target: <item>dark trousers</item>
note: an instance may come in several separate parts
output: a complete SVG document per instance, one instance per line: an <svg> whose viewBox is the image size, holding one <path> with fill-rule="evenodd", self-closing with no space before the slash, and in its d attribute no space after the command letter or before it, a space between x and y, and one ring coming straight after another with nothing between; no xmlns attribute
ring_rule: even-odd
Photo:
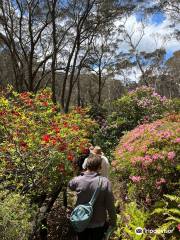
<svg viewBox="0 0 180 240"><path fill-rule="evenodd" d="M93 228L88 228L83 231L84 232L78 233L78 240L103 240L106 229L104 226L103 227Z"/></svg>

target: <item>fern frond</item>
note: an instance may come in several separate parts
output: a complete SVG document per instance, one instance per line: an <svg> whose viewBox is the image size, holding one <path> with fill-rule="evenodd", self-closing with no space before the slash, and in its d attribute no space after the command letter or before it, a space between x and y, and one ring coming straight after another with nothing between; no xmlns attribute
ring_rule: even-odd
<svg viewBox="0 0 180 240"><path fill-rule="evenodd" d="M167 214L168 210L167 208L159 208L155 209L151 214L150 212L151 215L156 214L162 214L160 213L164 214L166 212Z"/></svg>
<svg viewBox="0 0 180 240"><path fill-rule="evenodd" d="M162 234L162 233L167 231L173 224L174 226L174 221L170 221L166 223L165 223L158 228L156 229L157 233Z"/></svg>
<svg viewBox="0 0 180 240"><path fill-rule="evenodd" d="M166 221L173 220L178 223L180 222L180 218L172 216L171 216L167 218Z"/></svg>
<svg viewBox="0 0 180 240"><path fill-rule="evenodd" d="M170 200L178 203L179 205L180 201L180 197L173 195L165 195L163 196Z"/></svg>
<svg viewBox="0 0 180 240"><path fill-rule="evenodd" d="M176 208L172 208L167 211L170 213L175 214L180 216L180 210Z"/></svg>

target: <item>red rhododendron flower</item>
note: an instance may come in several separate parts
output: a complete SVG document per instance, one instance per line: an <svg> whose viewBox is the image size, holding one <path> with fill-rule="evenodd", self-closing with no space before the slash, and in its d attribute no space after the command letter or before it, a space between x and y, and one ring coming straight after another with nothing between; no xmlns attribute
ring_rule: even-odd
<svg viewBox="0 0 180 240"><path fill-rule="evenodd" d="M27 142L26 144L23 140L21 143L20 141L20 146L24 148L28 147L27 146Z"/></svg>
<svg viewBox="0 0 180 240"><path fill-rule="evenodd" d="M7 114L8 113L4 110L5 111L0 111L0 116L2 116Z"/></svg>
<svg viewBox="0 0 180 240"><path fill-rule="evenodd" d="M32 106L33 102L33 100L31 99L27 99L29 100L24 101L27 105Z"/></svg>
<svg viewBox="0 0 180 240"><path fill-rule="evenodd" d="M57 141L62 143L63 141L63 139L61 137L57 137L56 139Z"/></svg>
<svg viewBox="0 0 180 240"><path fill-rule="evenodd" d="M130 176L129 178L135 183L140 182L142 179L142 177L140 176Z"/></svg>
<svg viewBox="0 0 180 240"><path fill-rule="evenodd" d="M50 140L50 135L46 134L44 136L43 134L42 140L46 142L49 142Z"/></svg>
<svg viewBox="0 0 180 240"><path fill-rule="evenodd" d="M75 125L73 125L72 128L74 131L78 131L79 130L79 126Z"/></svg>
<svg viewBox="0 0 180 240"><path fill-rule="evenodd" d="M66 122L65 121L63 125L65 126L63 127L68 127L68 123Z"/></svg>
<svg viewBox="0 0 180 240"><path fill-rule="evenodd" d="M82 113L82 108L80 107L76 107L76 109L75 109L77 113Z"/></svg>
<svg viewBox="0 0 180 240"><path fill-rule="evenodd" d="M13 110L12 109L11 113L16 116L19 116L20 115L19 112L17 112Z"/></svg>
<svg viewBox="0 0 180 240"><path fill-rule="evenodd" d="M21 94L20 92L20 97L23 98L25 98L29 96L29 93L27 92L22 92Z"/></svg>
<svg viewBox="0 0 180 240"><path fill-rule="evenodd" d="M54 127L53 130L57 133L61 132L59 131L61 130L57 127Z"/></svg>
<svg viewBox="0 0 180 240"><path fill-rule="evenodd" d="M67 149L67 145L68 144L64 143L57 148L61 151L65 151Z"/></svg>
<svg viewBox="0 0 180 240"><path fill-rule="evenodd" d="M68 154L67 159L70 161L72 161L74 158L73 154Z"/></svg>
<svg viewBox="0 0 180 240"><path fill-rule="evenodd" d="M54 145L56 145L57 142L56 138L52 137L51 138L51 143Z"/></svg>
<svg viewBox="0 0 180 240"><path fill-rule="evenodd" d="M90 153L89 152L89 147L88 149L85 145L84 147L85 143L82 145L82 142L80 145L80 149L81 153L86 154Z"/></svg>
<svg viewBox="0 0 180 240"><path fill-rule="evenodd" d="M58 171L63 173L65 170L64 163L63 165L62 163L58 165L57 168Z"/></svg>
<svg viewBox="0 0 180 240"><path fill-rule="evenodd" d="M42 105L46 107L49 105L48 102L43 102L43 104Z"/></svg>

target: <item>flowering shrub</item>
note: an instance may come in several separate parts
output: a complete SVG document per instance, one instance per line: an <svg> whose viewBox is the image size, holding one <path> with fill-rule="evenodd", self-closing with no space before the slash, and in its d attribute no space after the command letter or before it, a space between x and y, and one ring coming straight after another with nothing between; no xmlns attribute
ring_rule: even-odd
<svg viewBox="0 0 180 240"><path fill-rule="evenodd" d="M113 112L111 116L110 117L109 121L117 127L119 126L122 130L130 130L137 126L138 125L145 122L151 122L158 119L162 118L166 112L172 111L172 100L168 100L167 98L163 96L163 97L156 93L154 89L150 87L143 86L138 88L137 88L133 91L129 92L128 94L117 100L113 103Z"/></svg>
<svg viewBox="0 0 180 240"><path fill-rule="evenodd" d="M28 92L24 92L19 94L11 90L8 94L11 97L7 98L1 93L0 100L0 157L1 161L0 168L1 175L3 179L3 184L5 189L13 189L25 193L29 193L36 195L45 192L50 192L69 178L73 170L73 159L78 155L87 151L89 144L89 136L95 123L86 116L86 110L79 108L75 109L67 114L62 114L56 105L55 107L51 100L51 93L47 88L35 95Z"/></svg>
<svg viewBox="0 0 180 240"><path fill-rule="evenodd" d="M180 167L180 124L179 126L180 115L174 114L175 115L170 115L164 118L151 123L143 124L137 127L123 136L115 152L116 161L111 162L122 181L125 181L129 191L136 200L143 201L147 204L150 204L159 199L165 193L176 193L178 190L177 178Z"/></svg>
<svg viewBox="0 0 180 240"><path fill-rule="evenodd" d="M153 88L142 86L133 91L129 92L124 96L107 105L108 106L104 105L104 106L109 114L106 119L103 119L100 130L96 134L96 139L97 144L107 146L105 147L107 155L111 155L110 149L114 149L118 142L120 137L125 133L123 132L131 130L140 124L154 121L161 118L168 112L177 112L180 108L179 101L175 100L170 100L157 94Z"/></svg>

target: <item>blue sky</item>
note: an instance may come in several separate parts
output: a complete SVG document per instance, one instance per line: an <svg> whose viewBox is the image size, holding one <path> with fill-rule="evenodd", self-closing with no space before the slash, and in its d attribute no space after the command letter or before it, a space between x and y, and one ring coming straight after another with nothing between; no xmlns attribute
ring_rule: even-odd
<svg viewBox="0 0 180 240"><path fill-rule="evenodd" d="M150 19L150 23L153 24L159 25L160 24L166 19L166 17L162 12L158 12L158 13L153 14Z"/></svg>
<svg viewBox="0 0 180 240"><path fill-rule="evenodd" d="M162 23L166 18L165 14L164 13L159 11L160 12L153 13L155 14L150 15L146 18L146 22L149 24L153 24L158 25ZM141 12L139 12L135 14L136 20L139 21L143 21L144 19L144 14Z"/></svg>

